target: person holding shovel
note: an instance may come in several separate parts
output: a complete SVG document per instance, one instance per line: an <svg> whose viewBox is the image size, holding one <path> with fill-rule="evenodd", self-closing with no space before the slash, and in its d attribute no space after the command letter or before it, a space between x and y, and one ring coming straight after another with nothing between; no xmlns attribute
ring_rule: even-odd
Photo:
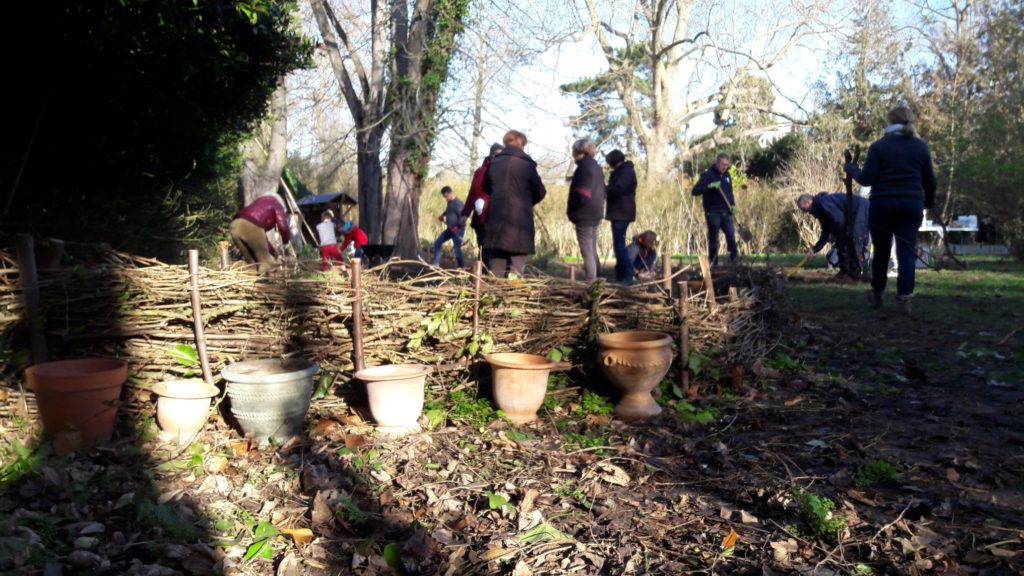
<svg viewBox="0 0 1024 576"><path fill-rule="evenodd" d="M718 264L719 231L725 234L731 264L735 264L738 258L738 251L735 237L734 216L736 212L729 169L731 160L727 154L719 154L713 165L702 174L692 189L692 195L701 196L708 230L708 244L710 263L713 266Z"/></svg>
<svg viewBox="0 0 1024 576"><path fill-rule="evenodd" d="M821 192L816 195L804 194L800 195L796 202L801 211L809 214L818 220L821 230L818 240L810 249L807 254L808 259L817 254L831 238L834 245L840 244L846 235L844 207L847 200L845 193L833 193ZM840 271L836 278L840 281L859 280L868 238L868 219L869 201L859 196L853 196L853 244L856 257L853 261L843 255L845 251L840 250Z"/></svg>

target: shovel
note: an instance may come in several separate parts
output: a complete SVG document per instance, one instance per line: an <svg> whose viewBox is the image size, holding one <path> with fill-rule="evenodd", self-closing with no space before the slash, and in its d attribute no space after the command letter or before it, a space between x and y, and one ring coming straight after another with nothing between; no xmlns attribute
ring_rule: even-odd
<svg viewBox="0 0 1024 576"><path fill-rule="evenodd" d="M809 256L805 255L802 260L801 260L787 272L786 277L789 278L805 265L809 261Z"/></svg>
<svg viewBox="0 0 1024 576"><path fill-rule="evenodd" d="M735 206L729 202L720 186L717 189L726 205L730 207L736 227L738 233L743 241L748 243L752 241L753 236L749 229L744 225L736 220L735 215Z"/></svg>

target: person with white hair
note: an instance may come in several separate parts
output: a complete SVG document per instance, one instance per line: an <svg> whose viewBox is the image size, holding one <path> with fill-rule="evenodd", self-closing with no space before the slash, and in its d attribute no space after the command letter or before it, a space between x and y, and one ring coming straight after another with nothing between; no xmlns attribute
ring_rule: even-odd
<svg viewBox="0 0 1024 576"><path fill-rule="evenodd" d="M596 146L590 139L584 138L576 141L572 146L572 153L576 166L570 185L567 208L568 219L574 224L582 258L587 281L592 281L596 279L600 270L600 264L597 252L597 229L604 216L605 188L603 171L594 158L597 151Z"/></svg>

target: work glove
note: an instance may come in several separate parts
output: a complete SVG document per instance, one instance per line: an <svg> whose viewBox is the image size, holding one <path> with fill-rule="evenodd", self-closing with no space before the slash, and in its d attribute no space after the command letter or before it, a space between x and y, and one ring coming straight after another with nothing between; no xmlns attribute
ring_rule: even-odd
<svg viewBox="0 0 1024 576"><path fill-rule="evenodd" d="M455 226L451 229L454 234L458 234L460 230L460 228L459 226Z"/></svg>
<svg viewBox="0 0 1024 576"><path fill-rule="evenodd" d="M719 189L721 185L720 181L716 181L711 183L706 187L709 189Z"/></svg>
<svg viewBox="0 0 1024 576"><path fill-rule="evenodd" d="M482 215L485 206L485 202L483 198L477 198L474 203L474 209L477 215Z"/></svg>
<svg viewBox="0 0 1024 576"><path fill-rule="evenodd" d="M437 220L440 222L444 222L444 214L442 214L438 216Z"/></svg>
<svg viewBox="0 0 1024 576"><path fill-rule="evenodd" d="M859 169L856 163L851 162L844 165L844 169L845 173L849 175L850 174L858 171Z"/></svg>

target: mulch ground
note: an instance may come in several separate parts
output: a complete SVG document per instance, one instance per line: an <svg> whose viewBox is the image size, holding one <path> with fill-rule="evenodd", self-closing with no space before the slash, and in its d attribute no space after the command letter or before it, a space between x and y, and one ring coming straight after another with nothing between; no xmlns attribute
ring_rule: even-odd
<svg viewBox="0 0 1024 576"><path fill-rule="evenodd" d="M985 351L958 349L959 330L885 309L874 313L858 302L844 309L802 317L793 311L784 337L788 347L741 379L707 370L697 375L700 393L687 401L665 386L662 416L643 424L623 424L605 413L608 407L580 390L602 387L597 373L578 370L534 425L512 426L471 400L476 387L469 373L451 376L444 388L466 392L466 397L444 400L437 382L432 415L446 414L435 429L398 439L380 438L359 414L334 397L313 402L307 438L263 449L245 442L217 417L192 446L167 445L155 440L150 413L122 419L118 442L63 458L25 456L4 468L6 481L0 494L0 570L13 574L449 574L979 574L1020 574L1024 566L1024 383L1001 376L1000 362L1024 345L1022 336L1011 334ZM25 436L32 424L10 419L1 423L9 437Z"/></svg>

